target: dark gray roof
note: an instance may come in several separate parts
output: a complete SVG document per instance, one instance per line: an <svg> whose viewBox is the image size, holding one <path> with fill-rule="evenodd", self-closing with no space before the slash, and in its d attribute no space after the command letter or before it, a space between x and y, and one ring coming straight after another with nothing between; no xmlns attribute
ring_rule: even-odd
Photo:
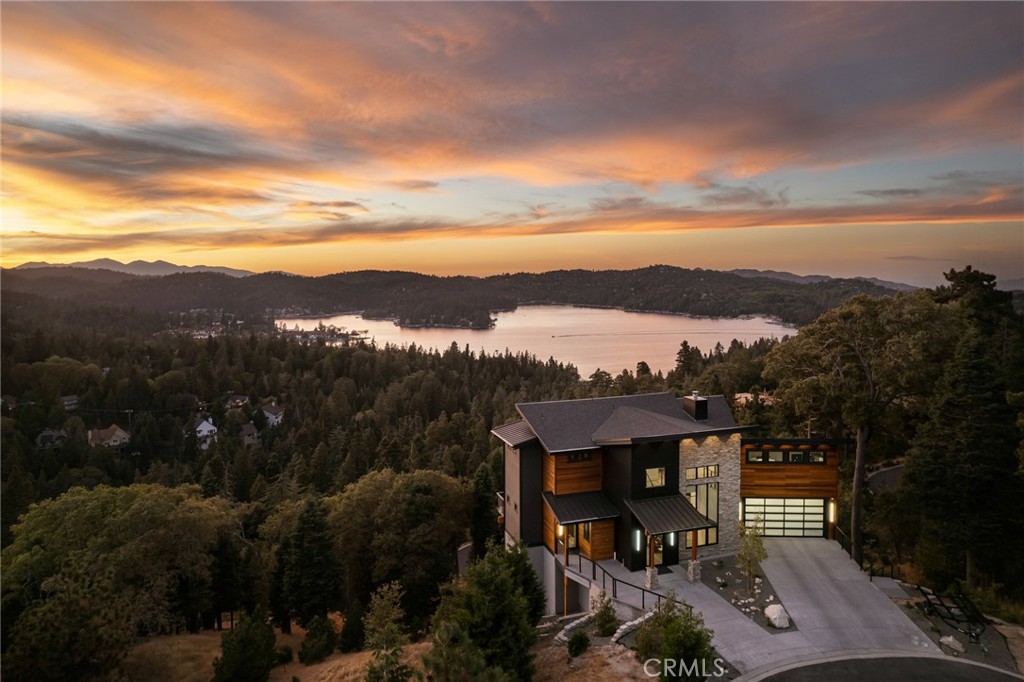
<svg viewBox="0 0 1024 682"><path fill-rule="evenodd" d="M717 524L698 512L684 496L677 494L668 496L645 500L624 500L626 505L650 534L659 534L703 529L717 526Z"/></svg>
<svg viewBox="0 0 1024 682"><path fill-rule="evenodd" d="M558 522L563 525L586 522L619 517L620 513L613 503L600 491L577 493L565 495L555 495L549 491L544 491L543 496Z"/></svg>
<svg viewBox="0 0 1024 682"><path fill-rule="evenodd" d="M895 488L899 486L902 480L904 472L904 464L898 464L893 466L875 471L867 476L865 481L869 489L873 492L877 492L882 490Z"/></svg>
<svg viewBox="0 0 1024 682"><path fill-rule="evenodd" d="M596 448L601 445L640 442L645 440L672 439L738 429L728 404L723 396L708 396L709 418L698 422L685 412L681 401L671 393L660 393L576 400L555 401L517 404L517 408L545 448L552 453Z"/></svg>
<svg viewBox="0 0 1024 682"><path fill-rule="evenodd" d="M537 438L536 434L531 430L529 425L523 420L519 420L502 426L492 429L491 433L512 447L518 447L528 442Z"/></svg>

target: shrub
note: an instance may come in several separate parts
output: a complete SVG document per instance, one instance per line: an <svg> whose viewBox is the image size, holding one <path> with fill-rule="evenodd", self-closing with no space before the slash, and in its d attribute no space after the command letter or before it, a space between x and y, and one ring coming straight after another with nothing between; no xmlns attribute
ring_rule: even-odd
<svg viewBox="0 0 1024 682"><path fill-rule="evenodd" d="M619 626L619 621L615 614L610 598L602 591L595 614L595 625L599 636L605 637L613 635Z"/></svg>
<svg viewBox="0 0 1024 682"><path fill-rule="evenodd" d="M213 661L214 673L214 682L267 682L271 668L276 660L274 630L260 611L252 615L243 614L237 626L222 636L222 655Z"/></svg>
<svg viewBox="0 0 1024 682"><path fill-rule="evenodd" d="M292 662L294 657L293 650L290 645L286 644L276 650L276 661L275 665L284 665Z"/></svg>
<svg viewBox="0 0 1024 682"><path fill-rule="evenodd" d="M319 616L313 616L307 627L307 634L301 645L299 653L299 659L303 664L308 665L324 660L333 652L337 644L338 635L334 625L330 619Z"/></svg>
<svg viewBox="0 0 1024 682"><path fill-rule="evenodd" d="M589 647L590 641L588 635L582 630L576 630L571 636L568 641L568 652L571 657L577 657L586 651Z"/></svg>
<svg viewBox="0 0 1024 682"><path fill-rule="evenodd" d="M705 661L704 667L697 666L696 672L707 669L713 663L714 657L711 645L712 632L705 627L702 617L689 606L680 604L671 593L658 606L653 616L647 619L637 632L636 639L636 657L642 662L650 659L694 661ZM687 668L681 668L676 675L664 672L660 676L661 680L685 679L680 675L686 674Z"/></svg>

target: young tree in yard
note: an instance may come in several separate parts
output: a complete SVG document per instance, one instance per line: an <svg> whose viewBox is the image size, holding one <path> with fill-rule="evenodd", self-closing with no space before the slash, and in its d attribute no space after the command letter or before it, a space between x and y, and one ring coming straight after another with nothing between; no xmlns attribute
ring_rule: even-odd
<svg viewBox="0 0 1024 682"><path fill-rule="evenodd" d="M260 611L251 615L244 613L235 628L222 634L222 655L214 660L214 682L266 682L276 659L274 630Z"/></svg>
<svg viewBox="0 0 1024 682"><path fill-rule="evenodd" d="M752 525L748 526L741 521L738 526L740 542L737 558L741 570L746 574L748 593L752 593L760 562L767 558L767 554L764 545L759 519L755 519Z"/></svg>
<svg viewBox="0 0 1024 682"><path fill-rule="evenodd" d="M775 401L802 421L812 418L836 435L852 433L856 440L856 456L853 471L850 528L853 560L863 563L862 523L864 478L870 435L883 425L893 411L920 409L920 397L930 393L956 327L956 316L933 301L927 291L880 298L857 296L822 315L792 338L776 346L766 358L765 377L779 382Z"/></svg>
<svg viewBox="0 0 1024 682"><path fill-rule="evenodd" d="M405 615L401 605L403 595L401 587L396 581L381 587L373 594L365 620L366 636L366 644L374 653L367 670L367 682L404 682L412 676L412 669L401 662L404 645L409 641L404 625Z"/></svg>

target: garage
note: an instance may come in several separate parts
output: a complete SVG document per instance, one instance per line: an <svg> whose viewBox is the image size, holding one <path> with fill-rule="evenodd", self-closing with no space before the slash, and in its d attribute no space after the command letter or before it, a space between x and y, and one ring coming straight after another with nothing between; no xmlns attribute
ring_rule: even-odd
<svg viewBox="0 0 1024 682"><path fill-rule="evenodd" d="M763 534L768 537L827 537L826 498L744 498L744 525L750 525L757 519L761 519Z"/></svg>

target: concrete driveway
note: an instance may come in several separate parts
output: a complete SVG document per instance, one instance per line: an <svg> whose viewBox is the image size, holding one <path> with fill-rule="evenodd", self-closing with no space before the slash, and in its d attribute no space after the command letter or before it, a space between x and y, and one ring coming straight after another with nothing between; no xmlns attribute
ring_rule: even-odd
<svg viewBox="0 0 1024 682"><path fill-rule="evenodd" d="M935 647L900 609L859 570L837 543L823 539L804 538L796 539L765 538L768 559L762 562L761 568L808 644L825 652L872 649L938 653Z"/></svg>

